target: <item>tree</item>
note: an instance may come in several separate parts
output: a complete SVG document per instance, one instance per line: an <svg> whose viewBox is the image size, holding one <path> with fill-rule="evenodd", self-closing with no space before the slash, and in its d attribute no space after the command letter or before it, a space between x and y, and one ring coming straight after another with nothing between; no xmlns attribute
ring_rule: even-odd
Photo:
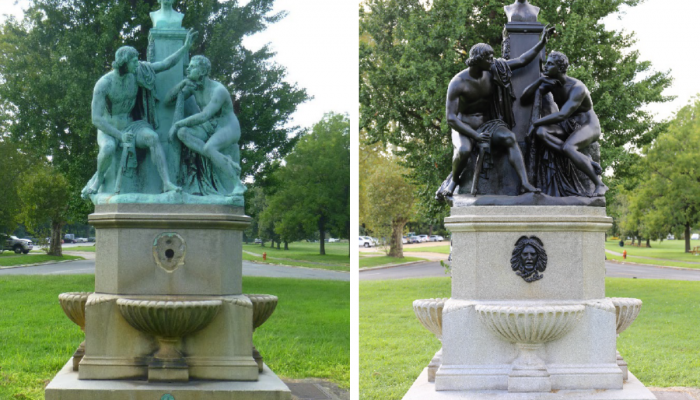
<svg viewBox="0 0 700 400"><path fill-rule="evenodd" d="M22 202L22 218L27 227L36 233L40 233L41 226L50 226L50 245L48 255L62 256L62 226L69 221L69 201L72 189L66 177L50 164L42 163L27 171L22 177L18 192Z"/></svg>
<svg viewBox="0 0 700 400"><path fill-rule="evenodd" d="M390 152L376 152L372 155L363 155L361 159L366 159L361 180L365 180L360 197L361 209L361 222L378 236L388 238L388 256L403 258L403 247L402 239L404 227L414 214L414 196L415 188L405 177L409 171L400 164L396 156ZM361 146L362 153L373 150L368 146Z"/></svg>
<svg viewBox="0 0 700 400"><path fill-rule="evenodd" d="M18 193L18 183L21 182L21 177L29 165L29 158L18 150L16 146L0 137L0 171L3 171L0 175L0 208L0 232L5 232L9 233L14 231L20 221L21 203Z"/></svg>
<svg viewBox="0 0 700 400"><path fill-rule="evenodd" d="M644 162L643 167L647 174L630 196L630 213L636 214L642 230L646 230L647 235L664 235L669 232L676 232L683 229L685 238L685 251L690 253L690 228L700 223L700 98L696 98L694 102L682 108L671 122L667 131L659 135L655 142L644 149Z"/></svg>
<svg viewBox="0 0 700 400"><path fill-rule="evenodd" d="M267 197L268 207L264 213L280 216L274 230L283 236L300 229L307 237L318 231L320 235L320 254L325 255L325 235L326 231L341 238L349 238L350 178L350 154L349 119L347 115L328 113L319 122L314 125L309 133L302 135L293 149L285 159L285 164L273 173L274 179L278 184L275 193ZM282 237L292 238L296 235Z"/></svg>
<svg viewBox="0 0 700 400"><path fill-rule="evenodd" d="M409 169L409 177L416 183L421 207L435 217L445 209L432 201L435 191L451 169L452 146L444 109L446 89L451 78L463 68L470 47L479 42L489 43L500 56L503 25L507 21L502 7L513 0L495 0L486 2L479 0L365 0L360 7L360 129L366 130L369 140L393 144L401 149L400 155ZM659 127L644 108L647 104L671 100L660 93L672 83L668 72L654 72L650 63L639 59L639 52L631 50L635 36L606 30L601 19L619 10L622 5L636 6L642 0L541 0L537 4L541 9L538 21L556 25L559 34L548 43L548 51L555 50L565 52L571 62L570 75L583 81L590 90L604 133L601 143L601 157L604 170L611 166L614 172L624 171L629 160L629 148L639 148L651 142L659 132Z"/></svg>
<svg viewBox="0 0 700 400"><path fill-rule="evenodd" d="M74 213L83 220L93 207L79 198L79 192L95 170L97 150L96 129L91 123L90 108L93 88L97 80L110 70L116 49L127 44L141 51L141 59L145 61L150 23L149 12L159 8L158 0L32 0L22 22L10 17L0 28L0 73L3 83L0 87L0 122L24 151L52 157L53 166L69 180L72 188L70 205ZM309 98L304 90L285 81L285 68L273 62L274 53L266 46L254 52L244 47L242 42L245 37L259 32L284 17L284 13L272 14L274 0L252 0L241 6L238 1L198 0L180 0L176 8L185 14L183 26L192 27L200 33L199 43L191 50L191 54L205 54L212 62L212 78L225 84L233 96L242 134L240 141L243 175L255 175L264 170L273 159L284 157L294 145L298 127L289 127L290 117L298 105Z"/></svg>

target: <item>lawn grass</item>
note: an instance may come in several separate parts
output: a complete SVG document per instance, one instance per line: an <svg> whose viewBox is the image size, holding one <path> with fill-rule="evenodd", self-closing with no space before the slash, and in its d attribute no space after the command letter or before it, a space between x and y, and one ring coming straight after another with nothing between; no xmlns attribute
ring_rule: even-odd
<svg viewBox="0 0 700 400"><path fill-rule="evenodd" d="M408 257L398 258L386 256L376 256L364 257L360 256L359 263L360 269L365 268L381 266L387 265L400 264L419 261L426 261L422 258L412 257Z"/></svg>
<svg viewBox="0 0 700 400"><path fill-rule="evenodd" d="M243 244L243 259L249 261L263 262L270 264L298 266L312 268L342 271L350 271L349 248L347 243L325 243L325 247L326 255L319 255L320 243L298 242L289 243L289 250L273 248L268 245L264 247L252 244ZM263 261L262 256L263 252L267 253L267 260ZM258 254L257 256L246 253L246 251Z"/></svg>
<svg viewBox="0 0 700 400"><path fill-rule="evenodd" d="M85 246L67 247L63 247L63 252L69 251L70 252L76 251L79 252L95 252L96 245L91 245L89 246Z"/></svg>
<svg viewBox="0 0 700 400"><path fill-rule="evenodd" d="M415 316L412 307L413 300L418 299L450 296L450 278L424 278L383 281L362 281L360 285L360 396L363 400L378 399L384 400L401 399L440 346L438 340L422 326ZM606 278L606 295L610 297L632 297L641 299L644 303L639 318L618 338L618 349L628 363L630 369L645 385L659 387L682 386L700 387L700 338L697 327L700 320L700 282L660 280L636 280L621 278Z"/></svg>
<svg viewBox="0 0 700 400"><path fill-rule="evenodd" d="M425 252L445 254L450 254L450 245L438 245L440 246L418 247L408 247L410 248L404 247L403 250L405 252Z"/></svg>
<svg viewBox="0 0 700 400"><path fill-rule="evenodd" d="M274 372L283 377L295 379L313 377L331 380L344 388L349 388L349 282L243 277L243 286L246 293L269 293L279 297L279 304L275 312L266 323L254 333L254 343ZM72 291L91 291L94 287L94 275L70 275L66 276L42 276L0 277L0 399L43 400L44 387L71 357L77 346L84 338L81 330L65 316L57 300L58 293Z"/></svg>
<svg viewBox="0 0 700 400"><path fill-rule="evenodd" d="M60 257L43 254L29 254L25 255L23 254L17 255L12 252L12 256L6 256L0 257L0 267L17 266L31 264L42 263L52 261L64 261L82 259L82 257L65 255Z"/></svg>
<svg viewBox="0 0 700 400"><path fill-rule="evenodd" d="M672 261L668 261L663 259L645 258L628 255L626 260L621 256L616 255L608 253L606 253L607 260L613 260L623 262L629 262L641 264L664 266L675 267L689 268L696 269L700 269L700 264L692 264L684 262Z"/></svg>
<svg viewBox="0 0 700 400"><path fill-rule="evenodd" d="M623 247L619 247L619 241L607 240L605 244L606 249L612 251L620 253L627 249L628 258L631 256L639 256L656 258L660 259L673 260L679 262L695 262L700 263L700 256L695 256L691 253L685 253L685 240L676 240L650 241L651 248L641 247L634 247L629 245L629 241L625 241L626 245ZM696 246L700 246L700 240L690 240L691 249ZM696 268L700 267L699 263Z"/></svg>

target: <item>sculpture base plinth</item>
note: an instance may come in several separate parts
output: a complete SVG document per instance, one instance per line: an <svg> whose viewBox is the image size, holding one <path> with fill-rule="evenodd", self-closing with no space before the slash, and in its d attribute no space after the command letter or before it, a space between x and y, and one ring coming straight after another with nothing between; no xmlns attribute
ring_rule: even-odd
<svg viewBox="0 0 700 400"><path fill-rule="evenodd" d="M445 391L435 391L435 384L428 382L428 371L426 367L403 398L403 400L552 400L565 399L588 400L656 400L655 396L630 372L629 379L624 384L622 389L614 390L559 390L554 392L538 393L511 393L505 390Z"/></svg>
<svg viewBox="0 0 700 400"><path fill-rule="evenodd" d="M169 394L176 400L291 400L291 393L288 387L266 366L256 382L211 381L192 381L185 383L148 383L143 380L79 380L77 372L72 371L72 361L71 359L46 387L45 400L121 400L125 399L134 400L148 400L161 399L164 395Z"/></svg>

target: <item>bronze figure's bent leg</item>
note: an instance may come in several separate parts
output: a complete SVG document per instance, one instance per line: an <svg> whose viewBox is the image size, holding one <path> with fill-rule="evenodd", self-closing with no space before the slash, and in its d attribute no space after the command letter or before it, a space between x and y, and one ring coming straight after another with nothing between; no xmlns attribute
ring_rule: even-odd
<svg viewBox="0 0 700 400"><path fill-rule="evenodd" d="M181 142L187 146L188 148L202 156L206 156L204 153L204 146L208 137L206 132L200 125L195 127L182 127L177 131L177 135Z"/></svg>
<svg viewBox="0 0 700 400"><path fill-rule="evenodd" d="M450 192L445 194L450 197L459 183L461 173L465 170L471 154L472 148L472 141L467 137L452 129L452 140L454 151L452 165L452 181L446 191Z"/></svg>
<svg viewBox="0 0 700 400"><path fill-rule="evenodd" d="M495 147L501 147L506 149L508 156L508 161L515 170L521 182L521 192L527 192L540 193L541 189L531 185L527 179L527 174L523 158L522 153L517 143L517 140L514 133L505 127L501 126L492 134L491 141L491 145Z"/></svg>
<svg viewBox="0 0 700 400"><path fill-rule="evenodd" d="M233 123L217 127L215 131L204 146L203 151L206 156L211 159L216 166L226 173L235 185L233 191L228 195L242 195L244 191L241 187L240 180L241 166L229 156L222 153L223 150L233 145L237 145L240 135L240 128L237 123Z"/></svg>
<svg viewBox="0 0 700 400"><path fill-rule="evenodd" d="M84 193L87 195L99 193L98 192L104 180L106 172L111 165L112 159L116 151L117 146L116 139L109 135L103 132L98 130L97 141L99 149L97 164L96 178L93 183L93 185Z"/></svg>
<svg viewBox="0 0 700 400"><path fill-rule="evenodd" d="M600 128L595 124L587 124L576 130L567 138L562 147L562 152L573 162L576 167L587 175L596 186L592 196L603 196L609 188L602 182L602 180L596 173L595 167L589 157L580 152L581 149L586 147L598 140L601 134Z"/></svg>
<svg viewBox="0 0 700 400"><path fill-rule="evenodd" d="M561 126L557 125L547 125L538 127L535 133L538 139L542 141L547 147L559 154L562 154L562 148L564 141L559 138L565 136L565 133Z"/></svg>
<svg viewBox="0 0 700 400"><path fill-rule="evenodd" d="M137 148L146 148L150 149L151 156L163 183L163 193L173 191L180 192L182 189L171 182L169 177L166 157L156 132L149 127L144 126L137 129L135 133L135 144Z"/></svg>

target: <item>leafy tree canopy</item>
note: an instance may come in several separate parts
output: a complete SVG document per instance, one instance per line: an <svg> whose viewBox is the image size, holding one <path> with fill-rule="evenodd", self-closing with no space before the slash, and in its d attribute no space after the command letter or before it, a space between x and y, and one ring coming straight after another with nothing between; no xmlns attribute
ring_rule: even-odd
<svg viewBox="0 0 700 400"><path fill-rule="evenodd" d="M276 171L272 180L276 183L274 193L266 197L268 206L264 213L267 220L276 220L275 232L282 236L282 240L292 239L299 236L298 232L302 231L306 237L312 236L317 230L320 234L320 254L325 254L324 239L326 230L337 237L349 238L350 192L350 127L348 115L328 113L308 133L301 136L294 148L285 159L285 164Z"/></svg>
<svg viewBox="0 0 700 400"><path fill-rule="evenodd" d="M85 216L92 207L79 199L79 191L95 170L97 150L96 129L91 123L90 108L93 88L97 80L111 69L115 51L123 45L130 45L141 51L141 60L146 60L148 32L152 25L148 13L160 7L157 0L32 0L22 21L9 18L0 28L0 73L3 83L0 87L0 123L23 150L52 157L53 163L69 180L72 195L71 205L78 215ZM201 34L191 54L205 54L212 61L212 78L225 84L233 95L242 133L240 141L243 175L254 175L265 169L272 159L285 156L293 146L298 127L287 127L290 117L298 105L308 99L306 91L285 80L285 68L273 62L274 53L266 46L255 52L243 46L242 41L245 37L264 30L267 26L280 20L285 13L272 13L274 0L251 0L243 7L238 1L198 0L179 0L174 7L185 14L183 26L193 28Z"/></svg>
<svg viewBox="0 0 700 400"><path fill-rule="evenodd" d="M659 135L655 142L644 149L643 165L645 173L639 184L629 195L630 213L637 218L638 229L647 235L658 236L671 232L685 231L686 251L690 251L690 228L700 223L700 99L696 98L694 102L682 108L671 122L667 131Z"/></svg>
<svg viewBox="0 0 700 400"><path fill-rule="evenodd" d="M452 148L444 107L447 86L451 78L466 67L464 62L471 47L478 42L488 43L500 55L503 26L507 19L502 7L512 0L366 0L360 7L360 128L366 130L370 141L381 141L399 146L403 151L406 165L412 170L410 177L418 184L419 200L431 215L438 215L443 209L431 200L437 187L450 171ZM538 21L555 25L559 34L550 41L547 51L563 51L571 61L570 75L583 81L589 88L602 126L601 153L604 168L612 167L615 173L624 172L631 161L626 147L640 147L651 142L660 129L644 105L671 100L661 92L671 84L669 72L655 72L648 61L640 60L638 51L630 50L635 41L633 35L607 30L601 19L618 11L622 5L635 6L642 0L539 0L537 6L541 8Z"/></svg>

